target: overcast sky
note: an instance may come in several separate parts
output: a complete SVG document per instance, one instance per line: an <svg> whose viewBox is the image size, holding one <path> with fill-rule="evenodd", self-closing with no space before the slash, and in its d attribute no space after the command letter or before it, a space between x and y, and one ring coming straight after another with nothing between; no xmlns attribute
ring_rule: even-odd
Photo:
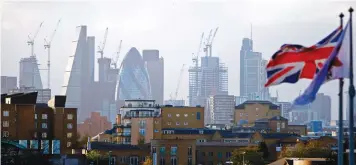
<svg viewBox="0 0 356 165"><path fill-rule="evenodd" d="M133 0L105 1L104 2L92 1L61 2L57 1L41 2L4 2L0 10L2 14L1 29L1 75L18 76L20 58L30 56L30 47L26 44L28 34L35 32L41 22L45 21L35 41L35 53L38 57L41 68L46 68L47 54L43 47L43 39L51 34L58 20L62 20L52 44L51 54L52 62L51 86L54 94L59 94L63 79L64 69L67 63L67 59L71 52L71 42L74 38L76 25L88 25L88 35L96 36L96 44L102 41L105 29L109 28L107 43L104 56L109 57L116 51L120 40L123 40L120 61L131 47L136 47L140 52L144 49L158 49L165 62L165 99L169 99L169 95L176 90L178 78L182 64L192 65L192 53L197 52L200 36L202 32L208 33L212 28L220 27L213 44L213 56L219 56L229 69L229 94L239 95L239 52L243 37L250 37L250 23L253 27L252 33L254 44L254 51L262 52L265 59L269 59L272 54L284 43L294 43L309 46L315 43L335 29L339 24L338 16L340 12L346 13L350 6L356 7L355 1L343 1L331 0L327 1L295 0L250 0L246 1L210 0L145 0L139 1ZM270 88L274 97L277 89L281 101L291 101L308 85L309 81L303 81L293 85L288 84ZM332 120L337 118L337 82L331 82L321 88L321 91L333 97L333 106ZM188 89L188 71L186 66L181 83L178 98L187 99ZM47 73L43 71L41 74L43 83L46 88Z"/></svg>

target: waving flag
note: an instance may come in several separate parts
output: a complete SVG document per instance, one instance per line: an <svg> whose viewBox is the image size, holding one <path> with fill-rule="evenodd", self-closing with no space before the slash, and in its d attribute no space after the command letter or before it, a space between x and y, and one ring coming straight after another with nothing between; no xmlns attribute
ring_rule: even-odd
<svg viewBox="0 0 356 165"><path fill-rule="evenodd" d="M317 93L320 88L322 84L328 81L340 78L348 78L349 76L349 58L350 54L349 50L350 42L350 21L346 26L344 31L341 34L337 42L337 44L330 56L325 63L321 70L315 77L311 83L302 95L301 95L294 101L294 105L303 105L308 104L314 101ZM342 65L340 66L334 66L333 64L336 59L341 61Z"/></svg>
<svg viewBox="0 0 356 165"><path fill-rule="evenodd" d="M321 69L326 60L330 55L336 45L337 41L340 36L342 31L342 27L339 27L326 37L316 44L310 47L305 47L300 45L288 44L282 45L279 51L276 52L268 63L266 68L267 70L267 77L268 79L265 87L276 85L283 83L296 83L298 80L303 78L308 79L313 79L315 76ZM333 65L337 66L341 66L342 64L339 60L335 59Z"/></svg>

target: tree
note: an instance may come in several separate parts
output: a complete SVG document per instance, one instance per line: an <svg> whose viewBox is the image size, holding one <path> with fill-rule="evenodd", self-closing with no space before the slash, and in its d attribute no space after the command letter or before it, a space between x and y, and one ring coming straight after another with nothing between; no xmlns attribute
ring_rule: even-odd
<svg viewBox="0 0 356 165"><path fill-rule="evenodd" d="M145 162L143 162L143 165L153 165L153 161L152 160L148 155L145 160Z"/></svg>
<svg viewBox="0 0 356 165"><path fill-rule="evenodd" d="M259 150L258 151L262 153L263 153L263 158L266 159L268 158L269 154L268 148L265 142L260 142L259 145Z"/></svg>
<svg viewBox="0 0 356 165"><path fill-rule="evenodd" d="M95 161L97 161L100 157L100 152L96 150L90 150L92 151L87 152L86 156L88 160Z"/></svg>
<svg viewBox="0 0 356 165"><path fill-rule="evenodd" d="M75 144L76 148L83 148L84 146L84 149L87 143L88 139L89 136L87 134L83 136L80 136L79 132L78 134L77 132L76 146Z"/></svg>
<svg viewBox="0 0 356 165"><path fill-rule="evenodd" d="M242 165L243 163L247 165L258 165L265 164L263 158L263 154L260 152L258 147L245 147L243 148L235 149L232 154L232 158L231 159L234 163L234 165Z"/></svg>
<svg viewBox="0 0 356 165"><path fill-rule="evenodd" d="M143 145L145 143L145 139L143 138L139 138L137 143L140 145Z"/></svg>

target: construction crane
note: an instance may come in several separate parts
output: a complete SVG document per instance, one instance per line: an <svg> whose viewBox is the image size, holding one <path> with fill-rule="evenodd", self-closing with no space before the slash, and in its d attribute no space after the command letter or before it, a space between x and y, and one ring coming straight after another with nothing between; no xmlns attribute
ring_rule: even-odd
<svg viewBox="0 0 356 165"><path fill-rule="evenodd" d="M174 95L173 100L177 100L176 99L178 95L178 92L179 90L182 77L184 70L185 64L183 64L181 69L180 72L180 73L177 85L176 90Z"/></svg>
<svg viewBox="0 0 356 165"><path fill-rule="evenodd" d="M37 30L31 38L31 32L28 36L28 39L27 44L31 46L31 56L35 56L34 51L34 47L35 39L37 36L43 24L43 22L41 22L40 25Z"/></svg>
<svg viewBox="0 0 356 165"><path fill-rule="evenodd" d="M210 31L209 37L206 39L204 51L206 54L206 56L210 56L211 58L212 54L212 44L217 32L219 27L218 26L215 30L214 34L212 36L212 28Z"/></svg>
<svg viewBox="0 0 356 165"><path fill-rule="evenodd" d="M121 39L119 45L117 52L113 55L112 60L111 66L112 64L115 70L116 68L117 70L117 64L119 57L121 49L122 41ZM115 55L116 53L116 57Z"/></svg>
<svg viewBox="0 0 356 165"><path fill-rule="evenodd" d="M194 53L193 52L193 57L192 60L194 64L195 62L195 66L198 67L199 65L199 55L202 43L204 36L204 31L201 36L200 42L199 45L198 50L195 56L194 57Z"/></svg>
<svg viewBox="0 0 356 165"><path fill-rule="evenodd" d="M106 28L103 41L101 46L102 47L98 46L98 51L97 51L100 55L101 58L103 58L105 46L106 45L106 41L108 32L108 28Z"/></svg>
<svg viewBox="0 0 356 165"><path fill-rule="evenodd" d="M48 53L48 60L47 67L48 75L47 77L48 89L50 89L50 50L52 41L55 35L61 21L62 20L59 20L55 28L55 29L52 34L49 40L48 41L45 37L44 40L44 48L47 49Z"/></svg>

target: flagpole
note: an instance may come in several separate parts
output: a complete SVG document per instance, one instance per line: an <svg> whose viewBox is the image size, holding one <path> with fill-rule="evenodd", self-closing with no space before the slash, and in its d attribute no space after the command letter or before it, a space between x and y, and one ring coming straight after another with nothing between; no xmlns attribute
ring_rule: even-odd
<svg viewBox="0 0 356 165"><path fill-rule="evenodd" d="M350 72L349 79L350 77L349 95L350 99L349 104L349 165L354 165L355 161L354 163L354 103L355 89L353 79L353 52L352 33L352 14L353 10L351 6L349 10L350 16L350 29L347 30L350 30Z"/></svg>
<svg viewBox="0 0 356 165"><path fill-rule="evenodd" d="M345 79L341 78L339 80L339 125L338 132L339 136L338 141L338 165L343 165L343 155L344 151L343 146L343 111L343 90L344 80ZM343 27L343 18L344 16L342 12L339 16L340 18L340 25L342 29Z"/></svg>

